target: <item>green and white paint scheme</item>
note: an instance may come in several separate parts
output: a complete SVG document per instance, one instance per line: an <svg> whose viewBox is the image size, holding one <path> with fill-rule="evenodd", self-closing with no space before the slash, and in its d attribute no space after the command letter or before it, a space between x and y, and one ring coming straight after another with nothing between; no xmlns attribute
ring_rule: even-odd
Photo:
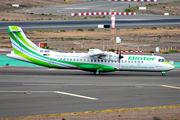
<svg viewBox="0 0 180 120"><path fill-rule="evenodd" d="M171 70L174 69L174 66L165 60L163 57L159 56L154 56L132 55L122 55L123 57L119 59L119 55L112 52L100 51L102 50L96 49L90 49L88 53L60 53L55 51L44 49L41 48L36 45L27 38L21 28L17 26L9 26L7 27L10 37L13 48L13 52L12 50L11 54L7 54L7 58L8 57L40 65L51 68L64 69L80 69L82 70L94 72L94 74L98 75L102 72L123 71L142 71L157 72L161 72L163 76L166 72Z"/></svg>

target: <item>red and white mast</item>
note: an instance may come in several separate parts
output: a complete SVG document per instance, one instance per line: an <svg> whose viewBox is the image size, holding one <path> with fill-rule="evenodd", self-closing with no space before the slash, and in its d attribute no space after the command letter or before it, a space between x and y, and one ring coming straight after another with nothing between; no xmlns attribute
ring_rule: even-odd
<svg viewBox="0 0 180 120"><path fill-rule="evenodd" d="M115 22L115 15L136 15L136 13L134 12L114 12L113 8L112 10L111 8L110 12L94 12L80 13L71 13L71 16L84 16L99 15L97 16L102 15L111 15L111 41L114 42L114 36ZM119 2L117 1L122 2L157 2L157 0L103 0L106 1L115 1Z"/></svg>
<svg viewBox="0 0 180 120"><path fill-rule="evenodd" d="M109 10L111 11L111 42L115 43L114 42L114 35L115 23L115 19L114 10L113 9Z"/></svg>

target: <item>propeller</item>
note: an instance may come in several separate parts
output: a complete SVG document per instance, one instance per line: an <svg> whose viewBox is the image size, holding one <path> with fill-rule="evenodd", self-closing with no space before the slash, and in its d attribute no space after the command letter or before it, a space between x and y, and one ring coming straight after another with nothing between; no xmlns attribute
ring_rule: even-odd
<svg viewBox="0 0 180 120"><path fill-rule="evenodd" d="M121 55L121 51L120 49L119 58L119 62L120 64L120 59L125 58Z"/></svg>

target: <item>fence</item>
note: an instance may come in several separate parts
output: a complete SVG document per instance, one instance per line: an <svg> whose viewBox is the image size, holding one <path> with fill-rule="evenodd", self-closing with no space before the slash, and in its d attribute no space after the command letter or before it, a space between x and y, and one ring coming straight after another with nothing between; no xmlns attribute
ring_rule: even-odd
<svg viewBox="0 0 180 120"><path fill-rule="evenodd" d="M156 51L156 47L159 47L159 50L162 51L167 51L172 49L176 50L180 50L180 46L154 46L138 45L131 45L127 44L127 46L125 43L121 44L120 42L120 44L104 43L102 40L102 42L100 41L96 43L98 44L93 43L92 45L91 41L87 41L89 40L83 42L82 40L80 41L72 41L74 42L70 41L46 41L46 42L50 48L54 48L58 50L71 50L72 48L76 50L86 50L90 48L95 48L108 51L109 49L113 49L115 50L119 49L124 50L134 50L132 51L139 50L137 51L142 50L144 52L153 51L155 52ZM39 43L40 42L36 42L37 46Z"/></svg>

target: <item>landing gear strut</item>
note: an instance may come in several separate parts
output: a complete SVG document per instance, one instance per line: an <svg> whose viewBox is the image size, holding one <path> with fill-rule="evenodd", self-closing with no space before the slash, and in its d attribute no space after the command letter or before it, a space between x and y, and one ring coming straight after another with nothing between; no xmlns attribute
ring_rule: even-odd
<svg viewBox="0 0 180 120"><path fill-rule="evenodd" d="M162 71L162 76L165 76L166 74L166 72L164 71Z"/></svg>

